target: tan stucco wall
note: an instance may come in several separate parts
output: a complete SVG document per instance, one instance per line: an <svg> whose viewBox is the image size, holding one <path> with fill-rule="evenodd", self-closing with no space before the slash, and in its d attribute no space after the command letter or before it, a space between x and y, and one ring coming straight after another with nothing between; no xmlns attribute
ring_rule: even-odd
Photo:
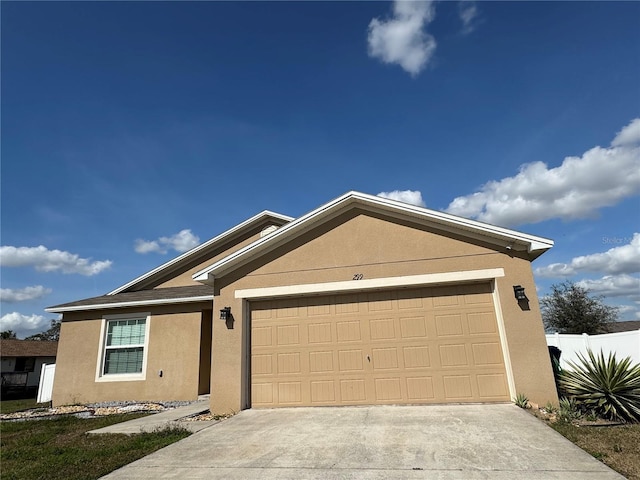
<svg viewBox="0 0 640 480"><path fill-rule="evenodd" d="M235 290L241 289L342 281L351 280L354 274L359 273L366 279L485 269L500 267L505 269L505 278L498 278L497 285L516 391L525 394L535 403L557 402L557 398L535 290L530 262L507 251L500 252L489 246L448 235L404 222L398 222L380 216L351 211L300 237L286 246L224 277L216 279L214 304L211 409L216 413L236 411L248 407L248 348L246 331L248 327L248 302L235 298ZM513 285L519 284L526 288L530 310L522 310L514 298ZM217 319L216 312L223 306L231 306L234 320L230 326Z"/></svg>
<svg viewBox="0 0 640 480"><path fill-rule="evenodd" d="M212 307L209 303L196 305L165 307L157 307L153 309L118 309L103 311L65 314L62 322L53 394L53 405L110 401L134 400L139 401L194 400L198 397L200 356L200 341L202 310ZM100 334L103 315L151 312L147 358L146 381L95 382L95 376L99 352ZM163 373L161 378L158 373L161 369Z"/></svg>

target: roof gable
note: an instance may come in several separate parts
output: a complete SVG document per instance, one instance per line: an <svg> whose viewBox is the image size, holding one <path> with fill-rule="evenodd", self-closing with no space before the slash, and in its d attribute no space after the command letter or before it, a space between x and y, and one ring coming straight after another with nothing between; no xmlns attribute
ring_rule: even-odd
<svg viewBox="0 0 640 480"><path fill-rule="evenodd" d="M206 260L206 256L212 253L223 244L228 244L260 225L268 222L277 225L283 225L293 220L293 218L288 216L265 210L217 236L199 245L179 256L165 263L108 293L107 295L114 295L129 291L133 291L146 287L156 279L165 279L173 273L179 271L184 265L189 265L198 260L202 261Z"/></svg>
<svg viewBox="0 0 640 480"><path fill-rule="evenodd" d="M440 230L453 233L470 239L481 240L502 249L526 253L531 261L553 246L552 240L448 214L385 198L352 191L341 196L294 220L266 237L260 239L242 248L194 274L192 279L204 283L211 283L214 278L221 276L291 241L304 233L350 209L358 208L365 211L378 212L391 216L436 227Z"/></svg>

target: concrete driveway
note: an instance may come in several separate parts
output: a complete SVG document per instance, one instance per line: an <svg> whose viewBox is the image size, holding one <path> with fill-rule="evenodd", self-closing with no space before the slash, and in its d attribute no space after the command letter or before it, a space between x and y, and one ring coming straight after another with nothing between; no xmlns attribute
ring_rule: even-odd
<svg viewBox="0 0 640 480"><path fill-rule="evenodd" d="M109 479L334 479L553 479L607 480L623 478L526 412L511 404L495 405L328 407L261 410L247 410L103 477Z"/></svg>

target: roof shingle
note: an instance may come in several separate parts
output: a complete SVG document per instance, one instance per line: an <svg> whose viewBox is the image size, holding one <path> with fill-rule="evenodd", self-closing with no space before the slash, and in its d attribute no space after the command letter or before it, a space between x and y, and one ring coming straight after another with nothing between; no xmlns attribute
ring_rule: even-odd
<svg viewBox="0 0 640 480"><path fill-rule="evenodd" d="M55 357L57 352L58 342L48 341L27 340L9 339L0 339L0 357Z"/></svg>
<svg viewBox="0 0 640 480"><path fill-rule="evenodd" d="M213 295L213 288L206 285L161 288L122 293L111 295L105 295L72 302L49 307L45 310L54 312L58 309L73 307L116 304L121 303L181 299Z"/></svg>

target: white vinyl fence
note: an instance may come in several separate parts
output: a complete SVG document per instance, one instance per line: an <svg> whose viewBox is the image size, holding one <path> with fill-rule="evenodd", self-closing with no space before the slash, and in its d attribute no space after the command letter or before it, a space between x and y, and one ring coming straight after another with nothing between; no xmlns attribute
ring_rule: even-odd
<svg viewBox="0 0 640 480"><path fill-rule="evenodd" d="M55 370L56 364L43 364L42 366L37 397L37 403L42 403L51 401L52 397L53 383L54 382Z"/></svg>
<svg viewBox="0 0 640 480"><path fill-rule="evenodd" d="M631 357L633 363L640 363L640 330L597 335L577 334L546 334L547 345L558 347L561 351L561 359L560 363L562 368L566 368L569 361L579 364L577 353L586 356L587 349L590 349L597 354L602 350L606 359L610 351L615 354L618 361L626 357Z"/></svg>

